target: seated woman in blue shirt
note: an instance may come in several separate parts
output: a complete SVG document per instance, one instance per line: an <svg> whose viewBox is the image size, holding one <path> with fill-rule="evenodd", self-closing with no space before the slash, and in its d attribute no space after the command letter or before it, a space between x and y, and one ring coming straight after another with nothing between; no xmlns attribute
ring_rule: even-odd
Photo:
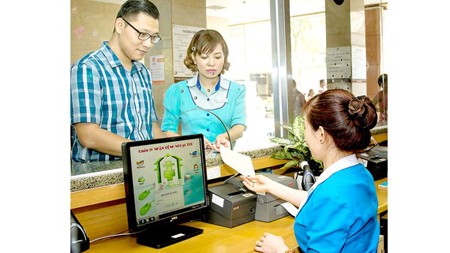
<svg viewBox="0 0 450 253"><path fill-rule="evenodd" d="M226 42L219 32L212 30L201 30L194 35L188 49L184 62L185 66L197 74L194 77L171 85L165 94L164 105L165 109L161 129L168 136L195 134L200 133L204 135L207 148L218 150L221 144L229 148L232 143L242 136L246 126L245 86L221 77L229 67L228 56L229 52ZM177 132L179 124L181 124L181 133Z"/></svg>
<svg viewBox="0 0 450 253"><path fill-rule="evenodd" d="M375 107L367 97L355 97L350 92L339 89L325 91L309 100L304 106L305 124L305 139L314 158L323 162L324 168L323 172L309 191L297 190L280 184L260 175L252 177L243 177L245 186L256 192L269 192L299 207L299 211L295 218L294 231L298 245L303 252L377 252L380 228L377 217L378 201L373 178L366 168L358 162L355 153L364 149L369 145L371 138L370 130L377 124L377 116ZM285 244L282 238L269 233L265 233L256 243L255 250L259 252L292 252Z"/></svg>

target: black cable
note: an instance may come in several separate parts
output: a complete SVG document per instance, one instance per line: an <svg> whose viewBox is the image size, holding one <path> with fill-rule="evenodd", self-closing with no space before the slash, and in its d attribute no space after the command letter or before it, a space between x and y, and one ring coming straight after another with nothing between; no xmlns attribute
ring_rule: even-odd
<svg viewBox="0 0 450 253"><path fill-rule="evenodd" d="M229 139L230 145L230 149L233 150L233 146L231 137L229 132L225 124L218 115L217 115L210 110L205 109L198 107L199 108L204 110L210 113L216 117L221 123L225 129L226 132Z"/></svg>
<svg viewBox="0 0 450 253"><path fill-rule="evenodd" d="M101 240L117 237L123 236L127 236L140 234L145 232L152 228L150 227L147 228L139 231L131 232L120 233L108 235L93 239L89 242L92 243Z"/></svg>
<svg viewBox="0 0 450 253"><path fill-rule="evenodd" d="M125 236L133 235L138 234L144 232L142 231L137 231L139 232L134 232L124 233L114 234L101 237L97 238L91 240L90 243L94 243L96 241L112 238L114 237Z"/></svg>

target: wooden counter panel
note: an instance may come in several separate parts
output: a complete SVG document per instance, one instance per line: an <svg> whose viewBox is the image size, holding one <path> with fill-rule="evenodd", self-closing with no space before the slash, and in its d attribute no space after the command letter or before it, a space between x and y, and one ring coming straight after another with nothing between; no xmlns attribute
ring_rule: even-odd
<svg viewBox="0 0 450 253"><path fill-rule="evenodd" d="M125 194L124 183L116 184L84 190L79 191L71 192L71 209L85 207L98 204L105 203L116 200L125 199Z"/></svg>
<svg viewBox="0 0 450 253"><path fill-rule="evenodd" d="M388 139L388 134L386 133L380 133L382 134L373 135L373 138L379 143L384 142L382 141L387 141Z"/></svg>

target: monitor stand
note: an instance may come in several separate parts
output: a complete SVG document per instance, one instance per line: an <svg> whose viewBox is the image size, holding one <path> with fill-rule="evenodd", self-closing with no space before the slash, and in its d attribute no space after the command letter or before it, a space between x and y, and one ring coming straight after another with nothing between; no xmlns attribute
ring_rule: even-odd
<svg viewBox="0 0 450 253"><path fill-rule="evenodd" d="M203 229L196 228L184 225L169 225L165 224L165 225L152 228L137 235L137 243L143 245L155 248L162 248L170 245L187 239L200 234L203 232Z"/></svg>

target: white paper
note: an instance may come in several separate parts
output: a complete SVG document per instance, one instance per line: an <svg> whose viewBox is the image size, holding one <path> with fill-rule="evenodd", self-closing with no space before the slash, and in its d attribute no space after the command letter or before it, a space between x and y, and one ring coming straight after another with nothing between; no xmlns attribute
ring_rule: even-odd
<svg viewBox="0 0 450 253"><path fill-rule="evenodd" d="M247 176L253 176L255 175L255 171L250 157L239 153L228 148L222 145L220 147L220 151L221 157L225 164L226 164L238 172L242 175Z"/></svg>
<svg viewBox="0 0 450 253"><path fill-rule="evenodd" d="M293 216L295 217L299 211L299 209L297 209L294 205L289 202L286 202L281 204L286 210L287 211Z"/></svg>

